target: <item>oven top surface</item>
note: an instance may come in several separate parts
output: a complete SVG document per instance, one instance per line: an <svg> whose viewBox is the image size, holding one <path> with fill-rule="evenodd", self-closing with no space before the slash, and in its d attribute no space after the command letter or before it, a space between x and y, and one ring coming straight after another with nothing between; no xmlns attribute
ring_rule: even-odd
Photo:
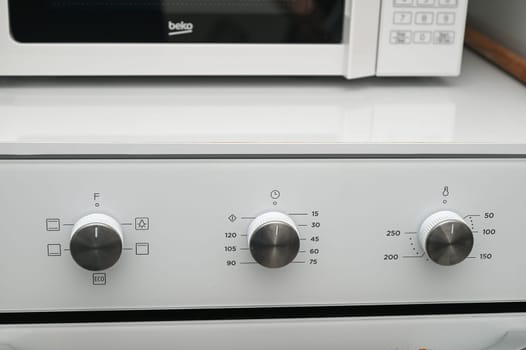
<svg viewBox="0 0 526 350"><path fill-rule="evenodd" d="M465 69L461 78L443 79L371 79L353 82L335 79L277 78L258 79L238 78L215 80L182 78L149 79L0 79L0 155L54 154L159 154L170 155L193 154L308 154L347 155L368 153L387 154L526 154L526 103L523 86L468 51L465 55Z"/></svg>

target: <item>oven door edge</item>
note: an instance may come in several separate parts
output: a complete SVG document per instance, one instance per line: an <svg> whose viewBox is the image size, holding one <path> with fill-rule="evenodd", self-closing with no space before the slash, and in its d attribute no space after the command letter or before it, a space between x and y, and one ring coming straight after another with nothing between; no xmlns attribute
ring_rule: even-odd
<svg viewBox="0 0 526 350"><path fill-rule="evenodd" d="M0 350L47 350L66 349L89 350L97 348L137 350L149 348L162 349L220 349L243 350L249 347L254 350L273 349L292 349L313 350L322 349L328 346L332 349L389 350L398 349L469 350L499 349L503 347L491 347L500 342L514 344L506 350L522 349L526 344L526 318L526 314L488 315L470 316L392 317L383 318L337 319L254 320L250 321L170 322L95 324L61 324L4 326L0 327ZM506 338L507 333L514 336Z"/></svg>

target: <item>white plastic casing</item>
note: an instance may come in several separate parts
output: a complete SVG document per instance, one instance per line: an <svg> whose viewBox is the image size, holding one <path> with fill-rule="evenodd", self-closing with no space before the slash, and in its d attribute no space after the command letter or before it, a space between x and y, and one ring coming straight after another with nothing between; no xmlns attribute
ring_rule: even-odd
<svg viewBox="0 0 526 350"><path fill-rule="evenodd" d="M398 75L402 76L429 75L445 76L459 74L467 0L458 0L458 6L445 9L455 17L455 26L447 26L447 31L453 32L456 39L454 45L417 44L405 45L393 45L388 41L392 30L405 30L418 31L419 24L400 27L390 22L395 9L393 0L347 0L344 15L343 41L339 44L153 44L129 43L125 44L33 43L29 44L16 42L11 36L9 22L8 0L0 0L0 76L57 76L61 75L90 76L148 75L213 76L217 75L240 76L246 75L285 76L303 75L314 76L344 76L350 79L378 75ZM410 11L419 11L417 6Z"/></svg>
<svg viewBox="0 0 526 350"><path fill-rule="evenodd" d="M422 249L426 250L426 254L428 253L426 249L426 242L428 237L430 233L436 226L446 222L457 221L462 223L467 224L463 218L459 215L451 211L440 211L428 217L422 224L418 233L419 237L419 241L421 245Z"/></svg>
<svg viewBox="0 0 526 350"><path fill-rule="evenodd" d="M250 242L251 238L256 231L262 226L266 224L273 223L284 223L290 226L298 233L299 231L296 225L292 219L287 215L280 212L267 212L255 218L249 226L248 229L248 241Z"/></svg>
<svg viewBox="0 0 526 350"><path fill-rule="evenodd" d="M94 225L98 224L110 227L116 232L122 241L124 241L123 232L121 225L113 218L107 215L98 213L94 213L83 217L76 222L72 229L71 236L73 236L77 231L86 226L90 225Z"/></svg>
<svg viewBox="0 0 526 350"><path fill-rule="evenodd" d="M382 13L380 33L378 44L378 61L376 75L381 76L454 76L460 74L468 0L383 0L382 5Z"/></svg>

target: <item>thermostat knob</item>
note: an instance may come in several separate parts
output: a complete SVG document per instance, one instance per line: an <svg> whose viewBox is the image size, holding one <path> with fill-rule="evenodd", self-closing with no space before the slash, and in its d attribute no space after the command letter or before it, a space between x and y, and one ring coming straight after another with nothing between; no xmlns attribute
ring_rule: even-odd
<svg viewBox="0 0 526 350"><path fill-rule="evenodd" d="M272 268L281 268L291 263L296 257L299 251L300 241L297 227L292 219L288 216L282 213L276 212L271 212L258 216L250 225L248 231L248 238L250 251L256 262L265 267Z"/></svg>
<svg viewBox="0 0 526 350"><path fill-rule="evenodd" d="M119 259L121 255L123 246L123 236L122 229L118 222L111 217L104 214L91 214L80 219L73 227L70 243L70 252L75 262L82 267L91 271L99 271L107 269L113 266Z"/></svg>
<svg viewBox="0 0 526 350"><path fill-rule="evenodd" d="M473 248L474 242L473 232L464 220L456 213L449 211L442 211L432 215L425 220L421 226L419 233L419 239L427 254L432 261L443 266L450 266L455 265L465 260L470 254Z"/></svg>

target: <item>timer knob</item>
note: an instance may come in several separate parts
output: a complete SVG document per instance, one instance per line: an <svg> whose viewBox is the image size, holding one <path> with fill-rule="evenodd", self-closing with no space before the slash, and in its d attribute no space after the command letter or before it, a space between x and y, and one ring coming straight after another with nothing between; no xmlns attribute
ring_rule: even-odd
<svg viewBox="0 0 526 350"><path fill-rule="evenodd" d="M257 217L250 225L248 231L248 239L250 251L256 262L265 267L270 268L281 268L291 263L296 257L299 251L300 241L297 227L292 219L288 216L282 213L276 212L269 212Z"/></svg>
<svg viewBox="0 0 526 350"><path fill-rule="evenodd" d="M118 222L111 217L104 214L91 214L80 219L73 227L70 242L70 252L75 262L82 267L91 271L99 271L107 269L113 266L119 259L122 253L123 241L123 236L122 229Z"/></svg>
<svg viewBox="0 0 526 350"><path fill-rule="evenodd" d="M432 261L443 266L453 266L465 260L471 252L474 244L474 239L472 230L462 218L456 213L449 211L442 211L429 216L423 223L419 232L419 239L427 254Z"/></svg>

